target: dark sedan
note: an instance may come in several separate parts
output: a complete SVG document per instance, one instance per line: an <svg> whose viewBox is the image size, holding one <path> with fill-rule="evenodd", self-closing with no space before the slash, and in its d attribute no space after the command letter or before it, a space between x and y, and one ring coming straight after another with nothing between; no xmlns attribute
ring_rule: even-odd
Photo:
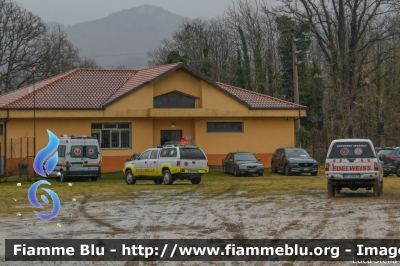
<svg viewBox="0 0 400 266"><path fill-rule="evenodd" d="M387 147L385 148L381 148L381 149L378 154L379 159L381 164L383 168L383 173L386 178L389 175L396 174L399 178L400 176L400 147Z"/></svg>
<svg viewBox="0 0 400 266"><path fill-rule="evenodd" d="M256 158L252 153L246 152L232 152L234 153L229 153L226 157L222 162L223 172L226 173L230 173L237 177L241 175L248 175L257 174L262 177L264 170L264 165L260 163L260 159Z"/></svg>
<svg viewBox="0 0 400 266"><path fill-rule="evenodd" d="M295 174L309 173L313 176L316 176L318 172L318 162L307 153L308 152L301 148L280 148L275 151L272 157L271 162L271 171L276 174L280 169L285 175L289 176Z"/></svg>

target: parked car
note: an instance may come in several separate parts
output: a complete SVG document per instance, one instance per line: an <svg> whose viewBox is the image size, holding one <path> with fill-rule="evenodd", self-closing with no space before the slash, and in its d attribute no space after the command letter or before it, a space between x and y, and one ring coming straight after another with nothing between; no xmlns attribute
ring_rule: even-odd
<svg viewBox="0 0 400 266"><path fill-rule="evenodd" d="M378 156L381 164L383 168L383 173L384 177L385 177L389 175L396 174L399 178L400 176L400 147L386 147L388 148L383 148L379 151Z"/></svg>
<svg viewBox="0 0 400 266"><path fill-rule="evenodd" d="M318 162L307 153L307 151L301 148L278 148L272 156L271 163L271 171L276 174L280 170L287 176L294 174L310 173L312 176L316 176L318 172Z"/></svg>
<svg viewBox="0 0 400 266"><path fill-rule="evenodd" d="M230 173L237 177L241 175L247 175L258 174L258 176L262 176L264 171L264 164L260 163L260 159L255 157L253 153L247 152L232 152L227 155L225 159L222 160L223 173Z"/></svg>

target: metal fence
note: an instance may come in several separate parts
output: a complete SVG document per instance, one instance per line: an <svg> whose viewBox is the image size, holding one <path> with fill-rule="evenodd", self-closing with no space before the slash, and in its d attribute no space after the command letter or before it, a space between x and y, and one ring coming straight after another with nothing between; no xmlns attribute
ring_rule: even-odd
<svg viewBox="0 0 400 266"><path fill-rule="evenodd" d="M1 177L15 175L23 176L27 176L34 171L32 169L33 160L35 155L34 144L34 138L25 137L16 139L15 138L11 138L10 142L4 143L0 143L0 171ZM4 152L5 147L8 151Z"/></svg>

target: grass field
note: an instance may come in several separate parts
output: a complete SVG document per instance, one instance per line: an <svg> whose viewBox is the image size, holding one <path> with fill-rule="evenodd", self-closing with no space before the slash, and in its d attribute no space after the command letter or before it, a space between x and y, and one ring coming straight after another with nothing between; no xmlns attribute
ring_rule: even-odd
<svg viewBox="0 0 400 266"><path fill-rule="evenodd" d="M57 193L61 202L70 202L75 198L77 202L83 199L91 202L111 200L123 200L124 198L139 195L143 192L153 191L160 194L171 195L184 193L188 195L191 193L196 193L196 195L202 195L207 198L225 194L239 195L248 198L256 198L265 196L286 195L305 195L326 194L326 180L324 176L324 170L321 168L317 176L304 175L287 177L280 173L276 174L272 174L270 170L266 169L262 177L255 176L235 177L231 175L223 174L220 169L211 169L209 174L203 175L202 182L198 185L194 185L187 181L175 181L173 185L156 185L151 181L138 181L133 185L126 185L123 173L103 174L101 180L94 182L87 180L81 180L62 183L55 179L48 179L52 186L43 185L39 188L45 187L50 189ZM41 179L29 180L25 177L9 177L6 181L2 180L0 184L0 214L11 214L15 213L15 207L17 204L20 211L29 210L33 208L30 204L27 196L27 192L32 183ZM384 183L384 193L382 197L398 197L400 189L400 180L395 176L385 178ZM43 190L38 189L37 196ZM21 186L16 185L21 182ZM70 182L73 186L68 186ZM40 194L48 194L44 192Z"/></svg>

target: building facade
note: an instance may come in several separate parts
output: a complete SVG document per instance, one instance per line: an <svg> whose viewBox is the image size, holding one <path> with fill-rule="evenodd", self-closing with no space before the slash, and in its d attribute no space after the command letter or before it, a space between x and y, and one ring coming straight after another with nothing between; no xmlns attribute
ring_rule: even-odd
<svg viewBox="0 0 400 266"><path fill-rule="evenodd" d="M295 146L294 120L306 116L306 107L269 96L213 81L183 63L177 63L141 70L123 70L77 69L0 96L0 139L3 174L17 174L22 162L27 164L29 174L33 173L32 166L34 155L48 144L47 129L59 136L64 134L95 136L100 140L104 172L121 171L124 163L133 153L140 153L146 149L169 141L178 140L183 136L193 140L206 152L210 165L219 165L228 152L237 151L248 151L254 153L266 167L270 167L270 158L276 148Z"/></svg>

